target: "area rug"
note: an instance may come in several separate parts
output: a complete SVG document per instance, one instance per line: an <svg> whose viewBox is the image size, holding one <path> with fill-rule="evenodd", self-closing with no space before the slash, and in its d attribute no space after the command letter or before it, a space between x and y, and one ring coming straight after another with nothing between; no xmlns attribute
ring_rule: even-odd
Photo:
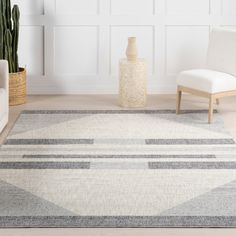
<svg viewBox="0 0 236 236"><path fill-rule="evenodd" d="M156 110L64 111L28 111L22 112L11 132L0 150L0 228L35 227L108 227L182 227L186 228L199 227L219 227L231 228L236 226L236 146L234 140L225 127L219 113L215 112L213 125L207 124L207 111L185 111L177 117L173 110Z"/></svg>

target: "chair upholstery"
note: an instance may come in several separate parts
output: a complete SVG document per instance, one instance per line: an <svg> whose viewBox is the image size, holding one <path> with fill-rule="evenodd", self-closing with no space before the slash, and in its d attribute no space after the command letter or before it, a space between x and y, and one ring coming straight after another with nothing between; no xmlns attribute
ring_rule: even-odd
<svg viewBox="0 0 236 236"><path fill-rule="evenodd" d="M6 103L7 101L6 90L2 88L0 88L0 121L1 119L4 115L5 113L6 115L7 110Z"/></svg>
<svg viewBox="0 0 236 236"><path fill-rule="evenodd" d="M180 85L189 88L193 88L197 90L213 94L227 91L236 90L236 78L232 75L221 72L205 69L197 69L195 70L191 70L182 72L179 76L178 79L178 85Z"/></svg>
<svg viewBox="0 0 236 236"><path fill-rule="evenodd" d="M8 66L8 62L4 60L0 60L0 132L2 131L8 122L9 110L9 77Z"/></svg>
<svg viewBox="0 0 236 236"><path fill-rule="evenodd" d="M211 33L208 51L207 60L207 68L209 69L227 73L236 76L236 31L234 30L218 29L214 29Z"/></svg>
<svg viewBox="0 0 236 236"><path fill-rule="evenodd" d="M236 31L231 30L219 29L214 29L211 34L207 58L207 64L205 69L193 70L185 71L180 73L177 79L177 85L197 90L206 92L211 94L224 92L229 91L236 90Z"/></svg>

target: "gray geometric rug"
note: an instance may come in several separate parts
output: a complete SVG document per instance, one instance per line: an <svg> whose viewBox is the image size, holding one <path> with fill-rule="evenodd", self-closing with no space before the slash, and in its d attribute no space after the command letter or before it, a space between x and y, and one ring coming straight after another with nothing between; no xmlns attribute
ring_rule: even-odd
<svg viewBox="0 0 236 236"><path fill-rule="evenodd" d="M177 117L173 110L133 110L85 111L63 111L23 111L5 142L0 149L0 228L19 227L122 227L188 227L223 227L228 228L236 227L236 145L232 137L225 129L219 113L215 112L213 125L207 124L207 111L185 111Z"/></svg>

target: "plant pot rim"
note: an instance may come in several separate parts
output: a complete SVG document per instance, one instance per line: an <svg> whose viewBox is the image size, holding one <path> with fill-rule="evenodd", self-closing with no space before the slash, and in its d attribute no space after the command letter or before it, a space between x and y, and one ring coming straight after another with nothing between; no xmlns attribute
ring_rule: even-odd
<svg viewBox="0 0 236 236"><path fill-rule="evenodd" d="M26 69L21 67L19 67L19 72L8 73L12 75L16 74L20 74L26 72Z"/></svg>

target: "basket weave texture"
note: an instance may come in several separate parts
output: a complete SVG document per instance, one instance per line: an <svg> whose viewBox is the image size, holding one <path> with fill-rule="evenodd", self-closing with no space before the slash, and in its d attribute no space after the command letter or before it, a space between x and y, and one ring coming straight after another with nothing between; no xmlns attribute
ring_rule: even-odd
<svg viewBox="0 0 236 236"><path fill-rule="evenodd" d="M9 102L10 106L12 106L24 104L26 103L26 70L22 68L20 68L20 71L16 73L10 73L9 76Z"/></svg>

